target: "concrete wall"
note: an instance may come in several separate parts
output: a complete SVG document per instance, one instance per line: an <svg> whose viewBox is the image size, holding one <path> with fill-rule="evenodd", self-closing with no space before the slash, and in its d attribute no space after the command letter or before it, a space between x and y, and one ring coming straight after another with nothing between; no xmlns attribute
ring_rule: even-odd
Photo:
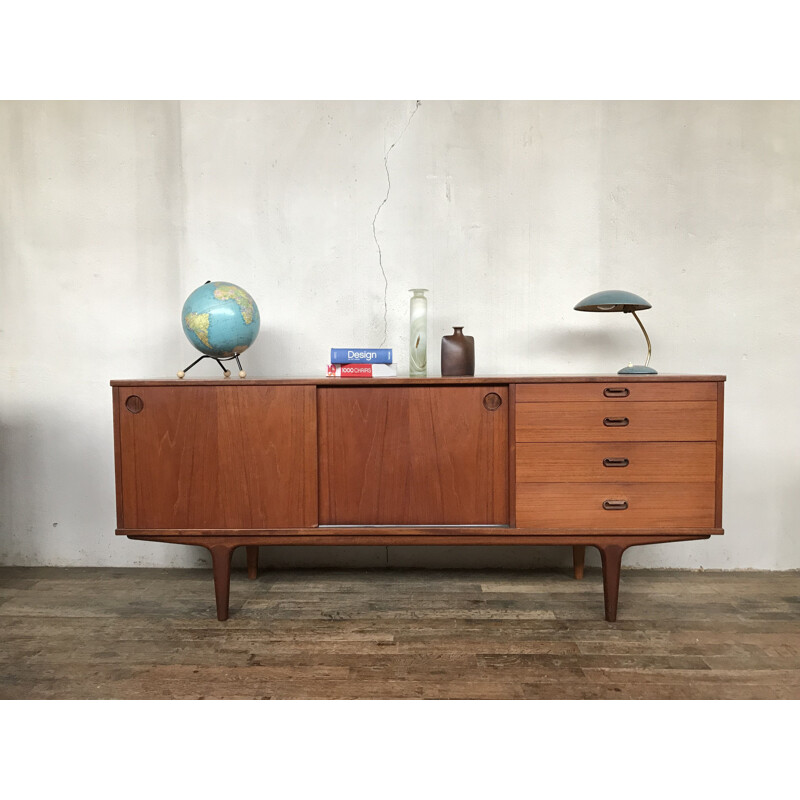
<svg viewBox="0 0 800 800"><path fill-rule="evenodd" d="M254 294L263 316L260 338L244 359L250 376L319 375L331 345L379 344L384 335L384 286L373 229L374 222L387 279L387 342L407 367L408 288L429 287L429 369L438 375L438 339L457 324L476 337L477 374L607 373L644 356L644 341L630 317L574 313L576 300L601 288L624 288L647 297L654 307L642 315L654 345L653 364L660 372L727 373L724 538L628 550L625 564L657 567L800 568L799 342L800 336L800 102L422 102L391 102L0 102L0 448L0 564L188 566L207 563L203 550L116 539L110 378L169 377L195 357L180 328L179 311L187 294L207 279L234 281ZM566 549L273 549L263 557L278 564L443 564L520 565L568 563ZM194 374L216 375L210 364Z"/></svg>

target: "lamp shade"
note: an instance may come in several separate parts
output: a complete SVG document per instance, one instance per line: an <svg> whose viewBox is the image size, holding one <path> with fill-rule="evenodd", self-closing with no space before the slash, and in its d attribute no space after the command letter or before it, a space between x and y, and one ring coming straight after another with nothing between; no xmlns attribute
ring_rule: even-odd
<svg viewBox="0 0 800 800"><path fill-rule="evenodd" d="M622 290L605 290L593 294L585 298L574 306L574 310L593 312L623 312L628 313L651 308L651 304L638 295Z"/></svg>

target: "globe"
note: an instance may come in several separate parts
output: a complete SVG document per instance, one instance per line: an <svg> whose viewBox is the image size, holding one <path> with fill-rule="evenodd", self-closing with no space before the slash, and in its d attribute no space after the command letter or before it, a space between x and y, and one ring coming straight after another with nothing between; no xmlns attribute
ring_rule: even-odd
<svg viewBox="0 0 800 800"><path fill-rule="evenodd" d="M251 346L257 337L260 326L260 315L257 305L249 293L233 283L218 281L208 281L190 294L184 304L181 317L183 330L190 343L205 356L215 359L227 359L236 358Z"/></svg>

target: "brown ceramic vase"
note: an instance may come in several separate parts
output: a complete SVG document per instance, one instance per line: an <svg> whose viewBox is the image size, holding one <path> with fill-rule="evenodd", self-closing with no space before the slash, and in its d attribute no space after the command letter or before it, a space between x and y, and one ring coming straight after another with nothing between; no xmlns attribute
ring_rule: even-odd
<svg viewBox="0 0 800 800"><path fill-rule="evenodd" d="M441 376L473 376L475 369L474 344L474 337L463 335L463 327L454 327L454 334L442 336L441 345Z"/></svg>

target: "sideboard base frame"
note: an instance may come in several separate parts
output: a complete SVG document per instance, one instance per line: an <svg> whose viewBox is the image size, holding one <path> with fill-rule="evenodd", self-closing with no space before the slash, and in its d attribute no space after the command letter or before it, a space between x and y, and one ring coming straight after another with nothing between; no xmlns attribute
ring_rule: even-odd
<svg viewBox="0 0 800 800"><path fill-rule="evenodd" d="M575 579L583 578L583 558L586 545L597 548L601 555L604 593L605 619L610 622L616 622L622 554L631 546L706 539L723 531L719 529L687 532L676 535L642 535L632 531L622 535L616 531L611 535L584 534L560 532L556 535L548 535L538 531L534 534L518 529L512 535L482 534L479 528L468 534L460 532L458 536L436 533L429 528L419 529L419 533L403 528L401 533L391 533L385 528L347 528L345 532L338 528L335 535L320 533L320 529L273 533L258 532L214 534L197 531L170 531L132 532L128 530L117 530L117 535L126 535L129 539L200 546L209 550L212 558L217 617L220 622L229 618L230 579L232 552L243 545L247 551L248 578L255 579L258 573L258 546L279 545L368 545L386 546L409 545L499 545L572 546Z"/></svg>

